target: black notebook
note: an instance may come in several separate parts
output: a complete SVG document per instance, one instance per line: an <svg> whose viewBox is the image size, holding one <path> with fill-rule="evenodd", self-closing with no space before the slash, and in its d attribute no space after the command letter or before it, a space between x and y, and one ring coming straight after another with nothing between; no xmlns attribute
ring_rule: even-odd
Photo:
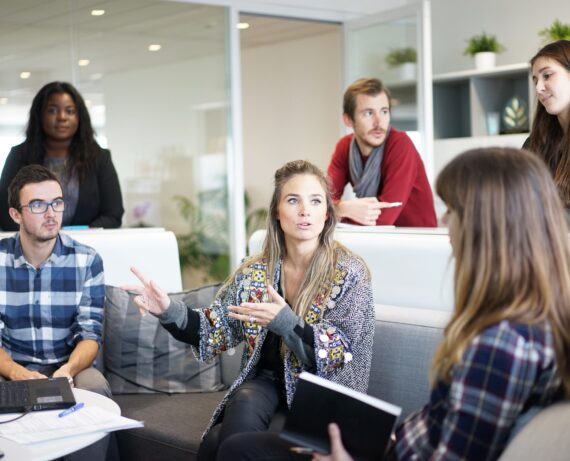
<svg viewBox="0 0 570 461"><path fill-rule="evenodd" d="M67 408L74 405L76 402L68 380L63 378L36 379L17 381L8 381L0 382L0 413L16 413L30 411L50 410Z"/></svg>
<svg viewBox="0 0 570 461"><path fill-rule="evenodd" d="M344 446L356 460L377 460L382 458L396 421L401 412L401 408L376 398L356 391L309 373L304 372L300 374L295 395L283 429L280 434L282 438L297 446L304 447L319 453L330 453L330 445L327 425L333 421L339 425Z"/></svg>

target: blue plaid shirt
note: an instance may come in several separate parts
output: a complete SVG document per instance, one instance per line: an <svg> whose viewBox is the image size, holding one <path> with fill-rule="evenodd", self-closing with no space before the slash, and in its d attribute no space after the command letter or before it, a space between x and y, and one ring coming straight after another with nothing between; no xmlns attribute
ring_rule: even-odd
<svg viewBox="0 0 570 461"><path fill-rule="evenodd" d="M19 233L12 237L0 240L0 331L1 347L18 363L32 370L38 369L40 365L66 363L76 343L87 338L101 343L104 298L105 292L102 260L95 250L76 241L64 234L59 235L51 255L37 270L27 262L22 252Z"/></svg>
<svg viewBox="0 0 570 461"><path fill-rule="evenodd" d="M534 406L545 406L562 397L561 382L556 363L551 328L545 324L531 326L503 321L486 329L474 339L464 353L462 362L452 367L450 384L439 381L432 390L429 404L420 411L408 417L396 432L396 458L403 460L475 460L480 461L497 459L505 448L513 426L521 413Z"/></svg>

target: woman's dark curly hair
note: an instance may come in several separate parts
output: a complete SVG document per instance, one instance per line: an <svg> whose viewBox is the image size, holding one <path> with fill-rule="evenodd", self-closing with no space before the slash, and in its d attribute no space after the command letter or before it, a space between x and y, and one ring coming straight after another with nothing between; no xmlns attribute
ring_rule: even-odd
<svg viewBox="0 0 570 461"><path fill-rule="evenodd" d="M43 164L46 153L46 136L43 130L42 117L49 99L54 94L69 94L76 106L78 123L78 127L69 147L69 156L67 165L68 173L77 172L80 182L84 179L94 166L96 153L98 152L98 145L94 138L94 132L86 105L82 95L69 83L56 81L47 84L41 88L34 98L29 113L29 119L26 131L26 139L24 145L24 155L28 163Z"/></svg>

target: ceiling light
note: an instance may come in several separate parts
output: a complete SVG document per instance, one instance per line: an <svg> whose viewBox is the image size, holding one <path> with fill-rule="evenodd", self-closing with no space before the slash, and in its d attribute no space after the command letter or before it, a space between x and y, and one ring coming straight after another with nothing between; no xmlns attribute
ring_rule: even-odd
<svg viewBox="0 0 570 461"><path fill-rule="evenodd" d="M25 71L20 73L20 78L23 79L29 79L31 75L31 72L30 72Z"/></svg>
<svg viewBox="0 0 570 461"><path fill-rule="evenodd" d="M85 104L89 109L92 105L92 104L91 100L87 99L85 100Z"/></svg>
<svg viewBox="0 0 570 461"><path fill-rule="evenodd" d="M8 98L4 97L0 97L0 105L4 105L8 103Z"/></svg>
<svg viewBox="0 0 570 461"><path fill-rule="evenodd" d="M88 66L90 64L90 60L88 59L81 59L78 61L78 65L84 67L84 66Z"/></svg>
<svg viewBox="0 0 570 461"><path fill-rule="evenodd" d="M99 80L103 77L103 74L101 73L95 73L90 76L90 79L94 81Z"/></svg>
<svg viewBox="0 0 570 461"><path fill-rule="evenodd" d="M105 10L99 9L95 9L91 11L91 15L94 16L101 16L105 14Z"/></svg>
<svg viewBox="0 0 570 461"><path fill-rule="evenodd" d="M240 22L236 24L237 29L244 30L249 28L250 26L250 24L246 22Z"/></svg>
<svg viewBox="0 0 570 461"><path fill-rule="evenodd" d="M157 51L159 51L161 49L161 45L159 44L151 44L148 46L148 50L152 52Z"/></svg>

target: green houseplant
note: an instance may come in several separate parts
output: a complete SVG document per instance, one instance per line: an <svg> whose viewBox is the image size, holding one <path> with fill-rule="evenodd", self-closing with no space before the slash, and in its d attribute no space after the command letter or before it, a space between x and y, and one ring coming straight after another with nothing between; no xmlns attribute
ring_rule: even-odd
<svg viewBox="0 0 570 461"><path fill-rule="evenodd" d="M387 63L390 67L396 67L406 63L416 63L417 59L417 54L415 49L410 47L391 49L389 53L387 54L385 59Z"/></svg>
<svg viewBox="0 0 570 461"><path fill-rule="evenodd" d="M481 52L486 52L499 53L505 50L504 46L499 43L495 35L487 35L484 31L482 34L474 36L467 40L467 46L464 51L464 55L467 55L472 57Z"/></svg>
<svg viewBox="0 0 570 461"><path fill-rule="evenodd" d="M471 37L467 42L467 46L464 51L464 55L475 57L475 65L478 70L490 69L495 66L495 55L505 50L504 46L499 43L495 35L487 35L484 31L482 34Z"/></svg>
<svg viewBox="0 0 570 461"><path fill-rule="evenodd" d="M542 39L543 44L545 44L556 41L561 40L570 40L570 24L566 24L562 23L558 18L548 27L543 29L539 32L539 36L543 38Z"/></svg>
<svg viewBox="0 0 570 461"><path fill-rule="evenodd" d="M188 225L188 231L183 234L177 235L180 262L182 269L194 269L201 275L201 282L208 283L223 281L229 274L230 269L228 225L227 213L223 210L227 201L227 194L225 190L207 192L207 196L201 196L201 202L209 205L200 207L187 197L176 195L174 199L182 217ZM261 208L250 210L250 200L246 191L244 198L246 213L246 230L248 239L255 230L265 227L267 216L267 209Z"/></svg>
<svg viewBox="0 0 570 461"><path fill-rule="evenodd" d="M416 78L416 66L417 54L415 49L410 47L403 47L390 50L385 59L388 65L399 69L399 75L402 80L412 80Z"/></svg>

